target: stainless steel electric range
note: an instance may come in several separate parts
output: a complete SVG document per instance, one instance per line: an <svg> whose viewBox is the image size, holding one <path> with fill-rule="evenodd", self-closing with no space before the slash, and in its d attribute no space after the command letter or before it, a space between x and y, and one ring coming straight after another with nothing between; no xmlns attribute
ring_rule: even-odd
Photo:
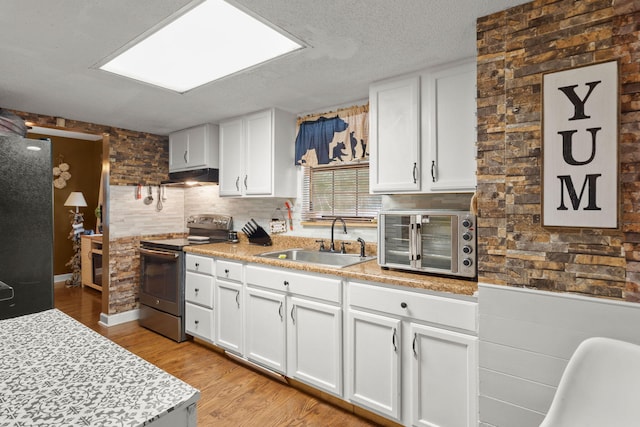
<svg viewBox="0 0 640 427"><path fill-rule="evenodd" d="M185 258L183 250L185 246L227 241L229 234L233 227L232 216L208 214L190 217L187 223L189 234L187 238L143 240L140 243L140 289L139 293L140 309L140 325L181 343L186 339L184 320L184 280Z"/></svg>

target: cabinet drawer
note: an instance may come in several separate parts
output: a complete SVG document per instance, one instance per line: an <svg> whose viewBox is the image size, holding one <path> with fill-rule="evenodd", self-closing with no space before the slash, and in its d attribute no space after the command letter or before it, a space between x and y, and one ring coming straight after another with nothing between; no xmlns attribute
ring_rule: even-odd
<svg viewBox="0 0 640 427"><path fill-rule="evenodd" d="M213 307L213 298L214 278L215 277L188 271L185 276L185 300L189 302L205 306L211 308Z"/></svg>
<svg viewBox="0 0 640 427"><path fill-rule="evenodd" d="M185 330L187 334L201 338L211 342L213 342L213 310L187 303L185 305Z"/></svg>
<svg viewBox="0 0 640 427"><path fill-rule="evenodd" d="M214 260L213 258L196 255L188 254L186 256L186 271L192 271L212 275L214 270Z"/></svg>
<svg viewBox="0 0 640 427"><path fill-rule="evenodd" d="M394 289L376 286L355 282L349 282L348 291L349 305L382 312L426 322L434 323L454 328L462 329L477 334L477 303L475 302L424 294L398 289Z"/></svg>
<svg viewBox="0 0 640 427"><path fill-rule="evenodd" d="M216 264L216 276L219 278L241 282L242 280L242 270L243 264L236 262L227 261L223 260L218 260Z"/></svg>
<svg viewBox="0 0 640 427"><path fill-rule="evenodd" d="M246 278L247 284L263 287L283 292L320 299L336 303L340 303L342 299L342 283L340 279L298 273L287 270L268 268L249 265L246 269Z"/></svg>

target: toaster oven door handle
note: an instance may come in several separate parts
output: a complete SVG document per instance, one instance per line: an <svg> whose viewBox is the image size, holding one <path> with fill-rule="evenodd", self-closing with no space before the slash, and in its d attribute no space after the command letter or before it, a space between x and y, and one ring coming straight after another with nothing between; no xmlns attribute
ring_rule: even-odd
<svg viewBox="0 0 640 427"><path fill-rule="evenodd" d="M179 257L179 253L175 252L169 252L153 250L140 248L139 250L141 254L143 254L152 256L156 256L170 259L174 259Z"/></svg>
<svg viewBox="0 0 640 427"><path fill-rule="evenodd" d="M410 263L411 267L416 267L417 252L418 250L417 246L418 238L418 226L420 219L420 215L416 215L412 217L411 224L411 229L409 242L410 248Z"/></svg>

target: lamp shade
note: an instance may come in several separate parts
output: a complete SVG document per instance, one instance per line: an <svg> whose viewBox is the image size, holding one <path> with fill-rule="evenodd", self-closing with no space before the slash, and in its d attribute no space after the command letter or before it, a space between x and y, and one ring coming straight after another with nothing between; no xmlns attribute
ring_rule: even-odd
<svg viewBox="0 0 640 427"><path fill-rule="evenodd" d="M86 207L87 203L82 193L83 192L71 192L64 204L64 206Z"/></svg>

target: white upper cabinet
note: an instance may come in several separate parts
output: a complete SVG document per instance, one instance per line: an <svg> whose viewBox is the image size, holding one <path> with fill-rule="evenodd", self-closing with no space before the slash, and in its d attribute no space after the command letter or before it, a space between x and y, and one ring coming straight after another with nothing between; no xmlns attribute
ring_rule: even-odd
<svg viewBox="0 0 640 427"><path fill-rule="evenodd" d="M370 86L370 178L371 192L383 194L447 192L468 192L476 190L476 62L470 61L423 72L419 75L411 75L375 83Z"/></svg>
<svg viewBox="0 0 640 427"><path fill-rule="evenodd" d="M420 79L418 75L405 78L397 79L372 85L370 89L370 188L373 193L415 192L420 191Z"/></svg>
<svg viewBox="0 0 640 427"><path fill-rule="evenodd" d="M476 184L476 150L477 128L476 103L476 66L474 61L428 73L422 76L423 80L422 110L423 114L423 146L428 147L428 164L423 169L429 173L425 183L428 191L474 191Z"/></svg>
<svg viewBox="0 0 640 427"><path fill-rule="evenodd" d="M175 132L169 135L169 171L174 172L204 168L219 168L218 155L219 148L218 143L218 127L211 124L204 124L195 127Z"/></svg>
<svg viewBox="0 0 640 427"><path fill-rule="evenodd" d="M220 196L253 196L296 197L296 171L294 163L295 144L295 116L276 109L270 109L220 123Z"/></svg>

